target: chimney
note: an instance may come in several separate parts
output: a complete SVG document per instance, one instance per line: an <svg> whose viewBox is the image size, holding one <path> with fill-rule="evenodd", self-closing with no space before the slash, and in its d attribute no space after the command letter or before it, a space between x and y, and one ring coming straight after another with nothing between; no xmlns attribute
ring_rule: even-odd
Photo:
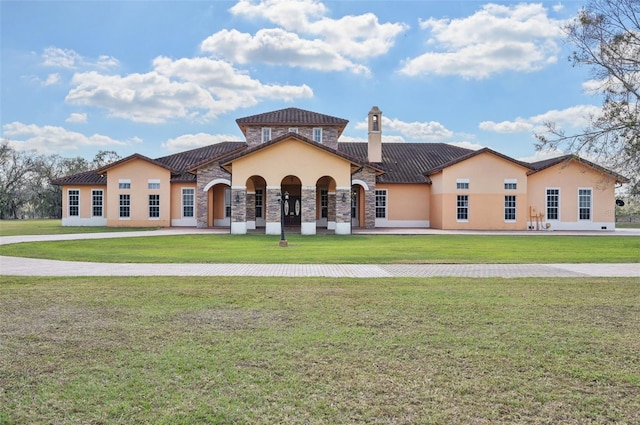
<svg viewBox="0 0 640 425"><path fill-rule="evenodd" d="M382 120L382 111L377 106L373 106L368 115L368 162L382 162L381 130Z"/></svg>

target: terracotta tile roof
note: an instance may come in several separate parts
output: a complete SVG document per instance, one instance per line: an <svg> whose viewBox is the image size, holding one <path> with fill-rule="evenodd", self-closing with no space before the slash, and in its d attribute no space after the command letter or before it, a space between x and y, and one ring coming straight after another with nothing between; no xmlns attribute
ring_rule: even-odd
<svg viewBox="0 0 640 425"><path fill-rule="evenodd" d="M278 110L236 119L236 122L245 135L247 126L258 125L263 126L267 125L280 126L312 125L323 126L334 126L339 127L338 135L340 135L348 123L348 120L328 115L318 113L297 108L287 108Z"/></svg>
<svg viewBox="0 0 640 425"><path fill-rule="evenodd" d="M107 185L107 179L105 175L98 174L95 169L94 170L67 176L53 180L52 183L56 185Z"/></svg>
<svg viewBox="0 0 640 425"><path fill-rule="evenodd" d="M569 154L558 157L535 162L529 164L532 171L528 174L533 174L563 162L574 161L584 164L601 172L609 175L615 178L616 182L623 183L628 183L629 179L615 172L575 155Z"/></svg>
<svg viewBox="0 0 640 425"><path fill-rule="evenodd" d="M164 164L175 170L177 175L172 178L172 181L196 181L195 175L187 171L198 167L230 153L246 147L246 142L222 142L174 154L159 158L156 161Z"/></svg>
<svg viewBox="0 0 640 425"><path fill-rule="evenodd" d="M385 172L377 178L379 183L430 183L429 178L424 175L425 171L436 167L468 154L474 151L443 143L382 143L382 162L374 164L379 167ZM339 143L339 150L343 151L366 162L367 154L367 143Z"/></svg>

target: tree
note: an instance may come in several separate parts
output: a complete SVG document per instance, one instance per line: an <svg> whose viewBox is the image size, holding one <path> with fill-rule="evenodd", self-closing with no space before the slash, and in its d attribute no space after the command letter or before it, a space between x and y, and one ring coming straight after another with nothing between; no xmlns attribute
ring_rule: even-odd
<svg viewBox="0 0 640 425"><path fill-rule="evenodd" d="M25 195L27 182L38 167L38 157L32 152L19 152L12 148L6 140L0 143L0 219L13 218L18 218L22 211L22 207L29 201Z"/></svg>
<svg viewBox="0 0 640 425"><path fill-rule="evenodd" d="M575 46L575 50L569 58L573 65L589 67L593 77L588 86L603 98L601 113L589 117L589 123L580 134L567 134L553 122L546 123L546 132L536 134L539 149L548 148L566 150L572 153L585 155L615 170L629 178L631 182L629 190L632 195L640 195L640 0L592 0L564 28L569 42Z"/></svg>

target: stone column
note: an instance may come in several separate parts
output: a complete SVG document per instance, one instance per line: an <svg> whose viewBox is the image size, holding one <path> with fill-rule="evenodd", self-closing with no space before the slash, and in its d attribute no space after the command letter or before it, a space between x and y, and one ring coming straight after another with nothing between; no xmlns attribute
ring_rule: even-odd
<svg viewBox="0 0 640 425"><path fill-rule="evenodd" d="M306 235L316 235L316 186L301 186L301 234Z"/></svg>
<svg viewBox="0 0 640 425"><path fill-rule="evenodd" d="M351 187L336 187L336 223L335 234L351 234L351 199L350 195L351 191Z"/></svg>
<svg viewBox="0 0 640 425"><path fill-rule="evenodd" d="M234 186L231 190L231 234L247 234L246 211L246 186Z"/></svg>
<svg viewBox="0 0 640 425"><path fill-rule="evenodd" d="M376 184L375 173L373 169L366 167L351 176L353 180L362 180L369 188L364 190L364 199L360 201L364 204L364 223L363 227L367 229L371 229L375 228L375 194Z"/></svg>
<svg viewBox="0 0 640 425"><path fill-rule="evenodd" d="M256 213L255 196L255 192L247 192L246 197L246 212L247 230L256 230Z"/></svg>
<svg viewBox="0 0 640 425"><path fill-rule="evenodd" d="M265 196L265 222L266 220L265 234L274 235L280 235L281 231L281 206L277 199L281 192L281 186L267 186Z"/></svg>
<svg viewBox="0 0 640 425"><path fill-rule="evenodd" d="M328 192L328 197L327 230L335 230L336 226L336 192Z"/></svg>
<svg viewBox="0 0 640 425"><path fill-rule="evenodd" d="M197 228L204 228L208 227L208 190L204 190L211 181L218 180L224 181L227 185L230 181L231 175L220 167L218 162L209 164L197 170L197 181L195 198L196 208Z"/></svg>

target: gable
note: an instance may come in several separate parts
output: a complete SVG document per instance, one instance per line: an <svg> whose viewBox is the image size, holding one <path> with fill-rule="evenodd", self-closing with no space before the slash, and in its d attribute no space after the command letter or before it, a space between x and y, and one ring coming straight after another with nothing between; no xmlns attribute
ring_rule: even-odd
<svg viewBox="0 0 640 425"><path fill-rule="evenodd" d="M455 191L458 179L468 179L469 183L469 192L476 193L492 193L503 190L505 179L515 179L518 184L518 189L522 190L526 188L528 168L500 155L496 155L491 151L486 151L469 157L462 161L457 162L447 167L442 170L442 185L445 192Z"/></svg>
<svg viewBox="0 0 640 425"><path fill-rule="evenodd" d="M289 136L274 143L270 143L232 160L225 164L225 168L232 169L234 181L243 181L254 175L259 175L270 181L278 181L289 175L296 175L305 184L314 185L318 179L324 176L331 176L336 180L338 185L345 184L350 185L350 177L352 170L359 166L349 159L336 152L313 143L309 143L297 137Z"/></svg>

